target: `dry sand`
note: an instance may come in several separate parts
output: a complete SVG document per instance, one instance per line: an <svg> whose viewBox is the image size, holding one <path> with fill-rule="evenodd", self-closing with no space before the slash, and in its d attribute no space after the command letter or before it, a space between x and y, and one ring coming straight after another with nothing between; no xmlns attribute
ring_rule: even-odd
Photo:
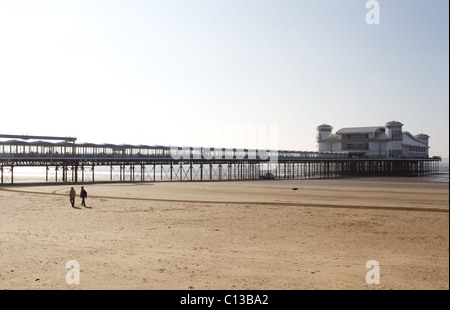
<svg viewBox="0 0 450 310"><path fill-rule="evenodd" d="M304 181L202 182L187 183L85 184L88 192L87 208L80 207L80 198L76 200L76 210L70 206L68 195L71 186L0 187L0 289L242 289L246 290L259 289L449 289L449 184L423 183L411 179L363 178L355 179ZM66 284L66 263L69 259L78 261L81 267L80 285ZM365 280L368 260L377 260L380 264L380 285L368 285Z"/></svg>

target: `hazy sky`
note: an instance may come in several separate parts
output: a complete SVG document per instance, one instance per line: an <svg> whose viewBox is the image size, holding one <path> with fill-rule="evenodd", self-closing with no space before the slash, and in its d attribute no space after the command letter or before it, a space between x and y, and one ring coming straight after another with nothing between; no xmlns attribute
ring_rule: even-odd
<svg viewBox="0 0 450 310"><path fill-rule="evenodd" d="M279 149L316 150L316 127L324 122L332 125L336 130L343 127L383 125L394 118L405 124L404 129L414 134L422 132L430 135L431 155L449 155L449 0L380 0L380 25L366 24L366 0L102 0L64 0L46 1L0 0L0 133L39 135L77 136L80 142L240 147L246 147L245 142L226 140L227 132L244 127L244 134L263 128L276 128ZM263 138L257 146L265 148Z"/></svg>

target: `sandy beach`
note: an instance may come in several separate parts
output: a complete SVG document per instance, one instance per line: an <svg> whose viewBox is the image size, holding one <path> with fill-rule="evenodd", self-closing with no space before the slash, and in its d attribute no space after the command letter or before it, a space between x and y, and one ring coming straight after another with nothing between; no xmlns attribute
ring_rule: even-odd
<svg viewBox="0 0 450 310"><path fill-rule="evenodd" d="M75 186L77 193L76 208L71 207L69 201L69 185L0 187L0 289L212 289L237 290L282 289L293 290L318 289L449 289L449 183L433 183L404 178L353 178L331 180L285 181L196 182L173 182L118 184L83 184L88 192L87 207L80 207L80 185ZM66 284L66 263L75 259L81 266L80 284ZM366 263L371 259L380 263L380 284L366 284Z"/></svg>

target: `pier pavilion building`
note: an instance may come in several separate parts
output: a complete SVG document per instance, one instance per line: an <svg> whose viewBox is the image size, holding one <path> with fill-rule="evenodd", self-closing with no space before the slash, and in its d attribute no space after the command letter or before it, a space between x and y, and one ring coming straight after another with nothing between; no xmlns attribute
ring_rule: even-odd
<svg viewBox="0 0 450 310"><path fill-rule="evenodd" d="M429 136L423 133L414 135L407 131L402 131L403 123L396 121L391 121L382 126L360 127L349 127L340 129L333 134L333 127L327 124L323 124L317 127L317 140L319 152L345 152L354 158L429 158Z"/></svg>

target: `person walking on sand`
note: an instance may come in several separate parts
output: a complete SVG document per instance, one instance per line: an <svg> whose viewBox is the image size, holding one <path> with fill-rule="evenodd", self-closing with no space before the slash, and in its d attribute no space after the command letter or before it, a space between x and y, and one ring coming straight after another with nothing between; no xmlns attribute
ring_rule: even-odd
<svg viewBox="0 0 450 310"><path fill-rule="evenodd" d="M72 207L75 207L75 201L76 193L73 187L71 187L70 194L69 193L70 200Z"/></svg>
<svg viewBox="0 0 450 310"><path fill-rule="evenodd" d="M87 197L87 193L83 186L81 187L80 198L82 199L81 206L82 206L86 207L85 200Z"/></svg>

